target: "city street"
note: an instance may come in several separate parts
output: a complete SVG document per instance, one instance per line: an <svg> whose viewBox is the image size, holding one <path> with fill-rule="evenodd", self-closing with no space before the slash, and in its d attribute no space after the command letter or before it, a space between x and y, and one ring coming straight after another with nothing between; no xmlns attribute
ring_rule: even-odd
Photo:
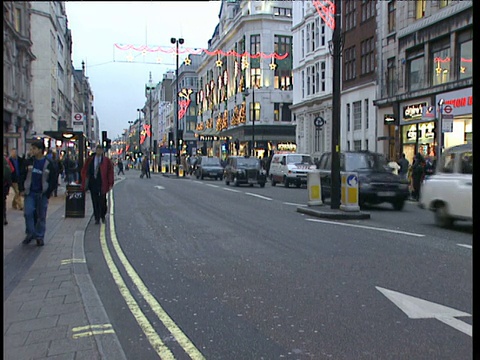
<svg viewBox="0 0 480 360"><path fill-rule="evenodd" d="M88 270L114 330L128 359L202 359L472 359L472 253L473 227L471 223L458 223L451 230L435 227L432 213L409 201L403 211L395 211L387 204L365 209L372 217L367 220L333 220L300 214L296 209L308 204L307 188L264 187L228 186L222 181L169 177L154 173L150 179L140 179L138 170L130 170L115 186L110 198L110 214L105 225L96 225L91 221L86 230L84 247Z"/></svg>

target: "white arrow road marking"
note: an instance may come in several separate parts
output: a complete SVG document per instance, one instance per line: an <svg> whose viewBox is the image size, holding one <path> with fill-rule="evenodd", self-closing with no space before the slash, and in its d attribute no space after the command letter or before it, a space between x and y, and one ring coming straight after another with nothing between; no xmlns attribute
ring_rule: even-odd
<svg viewBox="0 0 480 360"><path fill-rule="evenodd" d="M322 220L308 218L304 220L315 222L318 222L332 224L337 225L354 227L367 229L381 231L395 233L406 235L407 235L418 237L422 237L426 236L422 234L413 233L397 230L382 228L368 226L351 224L332 221Z"/></svg>
<svg viewBox="0 0 480 360"><path fill-rule="evenodd" d="M248 193L248 192L244 194L252 196L267 200L271 201L272 200L274 199L270 198L256 194L252 193Z"/></svg>
<svg viewBox="0 0 480 360"><path fill-rule="evenodd" d="M383 288L377 286L376 289L378 290L396 305L411 319L434 318L472 337L472 326L454 317L471 316L470 314L432 302Z"/></svg>
<svg viewBox="0 0 480 360"><path fill-rule="evenodd" d="M471 249L472 249L472 245L460 244L456 244L459 246L465 247Z"/></svg>
<svg viewBox="0 0 480 360"><path fill-rule="evenodd" d="M158 185L156 186L154 187L161 190L165 189L163 186Z"/></svg>

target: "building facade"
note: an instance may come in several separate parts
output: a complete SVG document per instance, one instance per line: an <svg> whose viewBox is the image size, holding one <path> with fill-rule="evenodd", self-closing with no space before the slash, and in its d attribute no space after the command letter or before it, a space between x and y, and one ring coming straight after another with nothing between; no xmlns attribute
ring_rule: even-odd
<svg viewBox="0 0 480 360"><path fill-rule="evenodd" d="M312 2L304 1L293 1L292 6L293 19L292 24L293 44L295 49L293 56L293 76L295 80L293 86L293 103L291 107L296 127L296 152L309 154L318 159L323 152L330 151L331 145L332 103L332 57L329 51L329 42L332 37L332 31L318 13Z"/></svg>
<svg viewBox="0 0 480 360"><path fill-rule="evenodd" d="M378 2L378 8L385 20L381 25L382 43L378 44L380 67L383 71L378 72L379 80L379 95L375 102L378 108L378 118L391 118L393 123L389 126L393 145L386 149L389 153L405 153L407 158L411 163L416 152L435 158L444 148L460 144L472 142L473 67L473 1L392 1Z"/></svg>
<svg viewBox="0 0 480 360"><path fill-rule="evenodd" d="M223 158L230 154L249 154L261 157L267 156L285 143L295 143L295 127L291 112L293 85L292 62L292 1L222 1L219 17L220 20L208 45L208 49L202 53L202 61L197 71L199 91L196 98L198 145L204 155L215 155Z"/></svg>
<svg viewBox="0 0 480 360"><path fill-rule="evenodd" d="M20 1L3 1L4 19L3 25L4 33L3 90L3 135L4 139L3 146L4 154L8 153L12 148L16 148L20 156L27 152L27 140L32 135L34 106L32 100L31 86L32 76L32 64L36 59L32 49L30 13L31 9L30 2Z"/></svg>

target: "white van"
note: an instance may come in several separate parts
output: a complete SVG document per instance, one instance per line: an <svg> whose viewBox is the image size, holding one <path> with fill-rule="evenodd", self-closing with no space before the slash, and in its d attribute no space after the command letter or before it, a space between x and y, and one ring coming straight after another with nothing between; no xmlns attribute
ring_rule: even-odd
<svg viewBox="0 0 480 360"><path fill-rule="evenodd" d="M473 149L472 144L465 144L452 147L445 150L437 166L435 174L427 177L421 188L419 206L433 211L435 215L435 223L442 227L450 227L455 220L462 220L473 221L473 208L472 204L473 190L473 184L472 180L473 170Z"/></svg>
<svg viewBox="0 0 480 360"><path fill-rule="evenodd" d="M280 153L278 154L274 154L271 161L269 172L272 186L274 186L278 183L282 183L285 187L289 187L291 183L299 187L303 184L307 184L307 174L317 168L313 161L312 157L308 154L286 153Z"/></svg>

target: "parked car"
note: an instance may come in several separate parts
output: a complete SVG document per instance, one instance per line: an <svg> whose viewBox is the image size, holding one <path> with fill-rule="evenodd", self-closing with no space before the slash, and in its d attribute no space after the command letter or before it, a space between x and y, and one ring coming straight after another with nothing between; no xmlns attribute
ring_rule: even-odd
<svg viewBox="0 0 480 360"><path fill-rule="evenodd" d="M226 185L228 185L232 182L235 186L239 186L241 184L248 184L251 186L257 184L264 188L267 180L266 171L262 168L260 159L248 156L230 156L227 161L224 171L224 177Z"/></svg>
<svg viewBox="0 0 480 360"><path fill-rule="evenodd" d="M387 164L386 158L381 154L368 151L346 151L340 153L340 172L356 172L358 175L358 183L359 205L361 208L367 204L378 204L386 202L391 203L395 210L402 210L405 202L409 196L408 181L400 176L393 173L391 168ZM320 174L322 200L331 196L331 163L332 159L331 152L327 152L322 155L318 163L318 167Z"/></svg>
<svg viewBox="0 0 480 360"><path fill-rule="evenodd" d="M197 159L195 169L195 175L197 179L212 178L222 180L223 178L223 173L224 169L222 166L219 158L215 156L202 156Z"/></svg>
<svg viewBox="0 0 480 360"><path fill-rule="evenodd" d="M298 187L307 183L307 174L316 169L315 165L312 158L309 154L285 153L278 153L273 155L270 165L269 172L272 186L274 186L278 183L283 183L284 187L289 187L291 183L294 184Z"/></svg>
<svg viewBox="0 0 480 360"><path fill-rule="evenodd" d="M473 149L472 144L465 144L452 147L445 150L437 163L437 167L434 175L428 176L422 185L420 195L419 206L434 212L434 216L435 222L438 226L445 227L451 226L455 220L473 220L472 198L473 194L472 176L473 172Z"/></svg>

